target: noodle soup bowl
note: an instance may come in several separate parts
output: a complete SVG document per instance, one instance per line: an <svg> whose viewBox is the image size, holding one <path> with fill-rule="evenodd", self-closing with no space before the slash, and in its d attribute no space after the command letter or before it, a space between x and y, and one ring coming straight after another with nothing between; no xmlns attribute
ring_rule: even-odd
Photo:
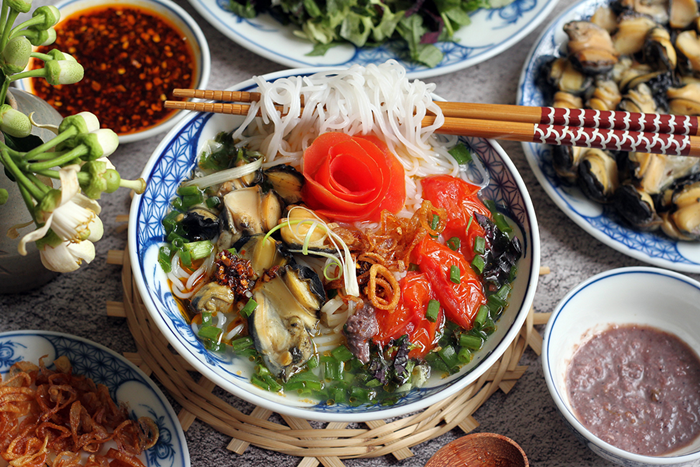
<svg viewBox="0 0 700 467"><path fill-rule="evenodd" d="M130 212L129 247L134 275L139 291L152 318L173 348L200 372L223 389L253 404L284 414L311 420L357 422L399 416L422 409L456 393L475 381L497 361L516 338L532 305L539 272L539 238L535 213L527 190L513 163L496 142L480 139L463 139L484 166L479 170L474 170L483 185L484 198L494 200L507 216L523 247L523 255L518 264L518 275L514 282L509 305L498 322L497 329L487 340L483 349L475 354L473 360L458 373L446 378L434 374L424 387L412 390L391 405L366 405L355 407L343 404L330 404L262 390L250 382L253 367L247 359L238 358L231 353L213 353L207 350L194 334L174 300L165 274L158 263L158 251L164 240L164 230L161 223L180 183L191 177L203 145L222 131L230 131L241 124L243 117L219 114L192 113L170 131L151 156L141 176L148 182L146 192L134 198ZM308 75L318 72L318 68L288 70L263 76L268 81L291 76ZM257 88L252 79L230 89L240 91L253 91Z"/></svg>
<svg viewBox="0 0 700 467"><path fill-rule="evenodd" d="M544 376L550 393L565 422L577 437L590 449L604 459L625 466L666 466L697 465L700 460L700 438L669 454L661 456L652 456L636 454L618 448L604 441L589 430L578 418L572 406L567 387L567 372L576 351L593 337L614 326L635 325L651 327L676 336L691 348L697 356L700 350L700 323L697 318L700 308L700 283L681 274L666 270L647 267L632 267L612 270L597 275L587 280L568 293L556 307L545 329L542 358Z"/></svg>

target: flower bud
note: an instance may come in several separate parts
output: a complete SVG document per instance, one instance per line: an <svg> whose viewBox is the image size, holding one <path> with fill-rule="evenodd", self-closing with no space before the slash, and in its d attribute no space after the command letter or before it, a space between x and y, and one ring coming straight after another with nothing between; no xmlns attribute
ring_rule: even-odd
<svg viewBox="0 0 700 467"><path fill-rule="evenodd" d="M0 108L0 131L8 134L8 135L20 138L26 137L30 135L32 130L31 122L25 114L19 111L14 109L8 104L3 104Z"/></svg>
<svg viewBox="0 0 700 467"><path fill-rule="evenodd" d="M9 198L9 194L7 190L5 189L0 189L0 205L4 205L8 200Z"/></svg>
<svg viewBox="0 0 700 467"><path fill-rule="evenodd" d="M29 27L31 28L27 28L28 33L26 36L34 46L47 46L52 44L56 41L57 35L55 30L53 27L46 29L36 29Z"/></svg>
<svg viewBox="0 0 700 467"><path fill-rule="evenodd" d="M26 37L18 36L8 42L8 44L2 52L3 62L4 60L3 70L8 75L22 72L26 67L29 61L30 55L32 52L32 44Z"/></svg>
<svg viewBox="0 0 700 467"><path fill-rule="evenodd" d="M5 0L3 3L13 10L22 13L27 13L31 10L32 2L31 0Z"/></svg>
<svg viewBox="0 0 700 467"><path fill-rule="evenodd" d="M46 73L45 77L48 83L53 85L62 84L73 84L83 79L84 71L83 67L78 62L67 60L52 60L45 62Z"/></svg>
<svg viewBox="0 0 700 467"><path fill-rule="evenodd" d="M107 166L105 162L93 160L85 163L81 168L81 172L89 174L89 178L86 180L79 178L82 191L87 196L92 199L100 199L101 193L107 191L108 183L104 176L107 170Z"/></svg>
<svg viewBox="0 0 700 467"><path fill-rule="evenodd" d="M44 19L43 23L33 26L33 28L38 29L48 29L56 25L60 19L60 13L57 7L50 5L48 6L40 6L32 13L32 17L36 17L40 15L44 15Z"/></svg>
<svg viewBox="0 0 700 467"><path fill-rule="evenodd" d="M96 131L100 128L100 123L96 116L90 112L84 111L77 114L66 117L61 122L58 128L59 134L63 133L72 128L75 130L75 135L59 144L56 149L58 151L62 151L66 149L71 149L77 146L80 142L77 137L79 134L87 134Z"/></svg>
<svg viewBox="0 0 700 467"><path fill-rule="evenodd" d="M114 153L118 146L119 142L117 134L112 129L100 129L88 134L81 134L78 138L81 144L86 146L88 150L88 154L81 156L81 159L88 161L103 157L107 157Z"/></svg>
<svg viewBox="0 0 700 467"><path fill-rule="evenodd" d="M57 49L51 49L47 54L51 56L54 60L64 60L76 62L78 61L71 55L67 53L61 51Z"/></svg>

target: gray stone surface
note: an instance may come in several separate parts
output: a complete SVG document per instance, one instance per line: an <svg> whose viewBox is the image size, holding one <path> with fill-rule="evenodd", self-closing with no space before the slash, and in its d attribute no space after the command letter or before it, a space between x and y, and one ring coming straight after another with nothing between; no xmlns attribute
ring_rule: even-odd
<svg viewBox="0 0 700 467"><path fill-rule="evenodd" d="M134 352L135 346L124 320L105 316L105 302L121 300L120 268L105 263L108 250L125 248L126 232L120 232L115 216L128 213L130 198L124 189L102 199L105 238L97 243L97 260L76 272L63 275L38 290L22 294L0 296L0 330L41 329L70 333L98 341L118 352ZM477 431L498 433L510 437L520 444L534 466L610 466L585 448L567 429L561 420L547 390L538 357L528 349L523 362L530 367L509 395L497 392L474 416L481 424ZM537 182L526 161L519 143L504 142L503 147L514 161L525 181L532 197L539 221L542 244L542 264L551 267L551 274L540 279L534 309L542 312L551 311L565 294L578 283L595 274L612 268L642 264L600 243L580 229L554 205ZM520 71L529 50L542 27L502 54L474 67L430 80L437 83L438 93L447 100L514 104ZM281 65L263 59L243 49L213 28L184 0L177 0L199 23L208 39L212 54L212 73L209 89L223 89L253 76L283 69ZM226 450L229 439L202 423L196 421L186 434L193 466L247 466L274 465L278 467L296 466L300 459L252 447L241 457ZM161 140L161 135L148 140L121 146L111 159L125 178L138 177L146 161ZM388 465L421 466L441 447L464 434L455 430L438 438L413 447L414 457L398 463L394 458L347 460L345 465L359 467ZM545 24L572 2L562 0ZM35 4L52 3L38 0Z"/></svg>

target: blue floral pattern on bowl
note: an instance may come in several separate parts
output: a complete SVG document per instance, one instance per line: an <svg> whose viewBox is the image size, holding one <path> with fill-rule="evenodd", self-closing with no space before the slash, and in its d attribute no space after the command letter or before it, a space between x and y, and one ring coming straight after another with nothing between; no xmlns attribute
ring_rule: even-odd
<svg viewBox="0 0 700 467"><path fill-rule="evenodd" d="M164 395L144 373L121 356L103 346L82 338L65 334L43 331L16 331L0 333L0 375L5 375L13 364L23 360L37 364L41 356L46 356L44 363L50 368L54 360L60 356L66 356L71 362L74 372L92 379L97 384L102 384L107 387L112 398L119 403L123 402L127 404L133 418L148 416L154 420L159 429L159 438L155 446L141 455L140 459L148 467L190 467L189 455L184 434L176 415Z"/></svg>
<svg viewBox="0 0 700 467"><path fill-rule="evenodd" d="M514 0L511 4L499 9L477 11L471 14L472 23L456 32L454 42L442 42L435 45L445 54L443 60L433 69L410 62L407 47L396 42L390 42L378 47L356 47L350 43L332 49L323 56L315 57L306 55L314 48L311 43L294 35L295 26L281 24L267 14L251 19L240 18L230 10L228 0L189 0L201 15L222 33L240 45L263 57L289 67L323 67L327 66L348 67L355 64L363 65L381 63L389 59L396 59L405 67L410 78L424 78L446 74L477 64L506 50L524 37L546 18L558 0Z"/></svg>
<svg viewBox="0 0 700 467"><path fill-rule="evenodd" d="M642 232L634 230L626 226L610 207L599 205L587 199L578 189L564 186L559 181L552 168L550 146L532 143L523 143L523 149L529 164L543 188L560 209L582 228L603 243L636 259L658 266L686 272L700 273L700 243L674 241L658 233ZM538 85L538 74L544 64L563 53L567 39L562 27L569 21L588 18L593 14L598 7L609 2L605 0L584 0L571 7L550 23L533 46L520 78L517 104L529 106L542 106L549 105Z"/></svg>
<svg viewBox="0 0 700 467"><path fill-rule="evenodd" d="M176 193L177 185L189 177L196 164L197 150L219 132L232 130L243 118L230 116L200 113L193 114L171 131L154 153L142 175L148 184L144 194L134 199L131 211L131 224L137 227L129 231L129 243L133 269L142 297L153 319L176 350L206 376L228 391L252 403L277 411L310 419L356 421L393 416L422 408L441 399L474 381L500 356L507 346L503 339L513 340L521 327L530 305L539 270L539 240L533 208L525 187L512 162L495 142L481 139L463 139L488 171L488 184L482 191L485 198L493 200L513 220L524 247L524 256L519 265L520 273L515 283L512 302L523 305L510 307L499 322L499 329L469 366L458 374L446 379L433 378L427 387L410 392L391 407L378 405L354 407L340 404L330 405L303 400L291 395L280 395L261 390L250 383L252 365L230 353L213 353L205 349L186 322L168 287L166 277L157 261L158 249L165 237L161 221L170 209L169 203ZM295 74L310 74L294 70L268 75L267 80ZM230 89L242 91L254 91L253 83L249 81Z"/></svg>

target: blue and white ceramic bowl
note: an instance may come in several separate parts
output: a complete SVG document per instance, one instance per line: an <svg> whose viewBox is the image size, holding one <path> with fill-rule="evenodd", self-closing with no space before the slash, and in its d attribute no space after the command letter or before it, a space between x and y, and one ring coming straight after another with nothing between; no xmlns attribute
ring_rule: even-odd
<svg viewBox="0 0 700 467"><path fill-rule="evenodd" d="M211 57L207 40L198 24L182 7L170 0L63 0L55 3L63 19L87 9L108 5L137 7L155 13L166 20L181 33L192 49L195 66L194 72L193 89L205 89L208 84L211 70ZM174 113L167 119L154 126L132 133L119 136L119 143L124 144L139 141L156 136L170 129L181 119L185 116L186 112L181 110ZM16 82L19 88L33 94L31 79L23 79ZM83 64L88 67L94 64Z"/></svg>
<svg viewBox="0 0 700 467"><path fill-rule="evenodd" d="M554 172L551 162L551 146L533 143L523 143L523 149L530 166L542 187L559 208L584 230L603 243L629 256L656 266L692 273L700 273L700 242L689 242L675 241L661 234L633 230L620 221L610 206L604 206L590 200L577 188L562 185ZM542 66L553 57L565 54L565 45L568 39L562 27L570 21L590 18L598 7L610 2L606 0L585 0L572 6L547 26L533 46L520 77L517 101L518 105L535 106L546 106L552 104L545 101L544 96L538 85L538 73Z"/></svg>
<svg viewBox="0 0 700 467"><path fill-rule="evenodd" d="M545 329L542 356L543 371L549 391L566 424L583 443L602 458L620 465L632 467L697 465L700 460L700 438L672 455L656 457L633 454L615 447L599 439L578 421L571 407L566 386L566 372L576 350L593 336L613 325L635 324L653 327L675 335L691 347L696 353L700 353L700 321L696 318L700 312L700 283L676 272L648 267L636 267L611 270L590 278L569 292L556 307Z"/></svg>
<svg viewBox="0 0 700 467"><path fill-rule="evenodd" d="M218 114L194 113L186 118L165 137L148 162L142 175L148 185L144 194L134 198L130 213L129 246L135 278L141 295L152 318L172 346L201 373L221 387L243 399L276 412L314 420L351 422L394 417L424 408L455 393L477 379L493 365L517 336L532 304L539 272L539 236L533 207L523 181L509 158L495 142L481 139L465 140L482 161L490 176L489 185L484 188L485 198L502 203L515 224L515 228L524 248L524 256L520 261L510 305L499 322L497 331L488 339L483 350L477 353L473 362L458 374L446 379L435 378L424 388L412 391L392 406L351 407L346 405L327 405L264 391L250 383L251 367L248 361L225 355L212 353L205 349L184 319L173 298L165 276L157 260L158 250L164 238L161 220L169 210L169 204L181 182L190 177L203 144L221 131L230 131L240 124L242 117ZM268 82L283 77L315 73L318 69L296 69L265 75ZM230 89L241 91L253 91L256 85L250 80Z"/></svg>
<svg viewBox="0 0 700 467"><path fill-rule="evenodd" d="M447 74L482 62L503 52L518 42L537 27L549 15L558 0L515 0L505 7L491 10L480 9L471 14L471 24L460 28L455 34L455 42L441 42L435 45L445 54L443 60L433 69L410 62L407 46L397 43L390 43L377 47L357 47L349 43L335 47L322 56L308 56L314 47L311 43L294 35L295 25L283 25L266 13L253 19L247 19L236 16L230 9L228 0L190 0L190 2L204 18L223 34L243 47L265 58L289 67L330 67L343 68L358 64L364 66L371 63L378 64L394 58L405 67L409 78L418 79Z"/></svg>
<svg viewBox="0 0 700 467"><path fill-rule="evenodd" d="M71 362L74 373L88 377L96 383L106 385L111 396L117 403L126 403L133 418L145 416L152 417L159 429L159 437L155 446L141 455L140 459L146 467L190 467L189 453L183 431L175 413L164 395L148 376L122 356L97 343L79 337L61 333L38 331L15 331L0 333L0 374L4 377L12 365L20 361L27 361L38 364L40 358L45 356L44 363L52 369L52 362L60 356L66 356Z"/></svg>

